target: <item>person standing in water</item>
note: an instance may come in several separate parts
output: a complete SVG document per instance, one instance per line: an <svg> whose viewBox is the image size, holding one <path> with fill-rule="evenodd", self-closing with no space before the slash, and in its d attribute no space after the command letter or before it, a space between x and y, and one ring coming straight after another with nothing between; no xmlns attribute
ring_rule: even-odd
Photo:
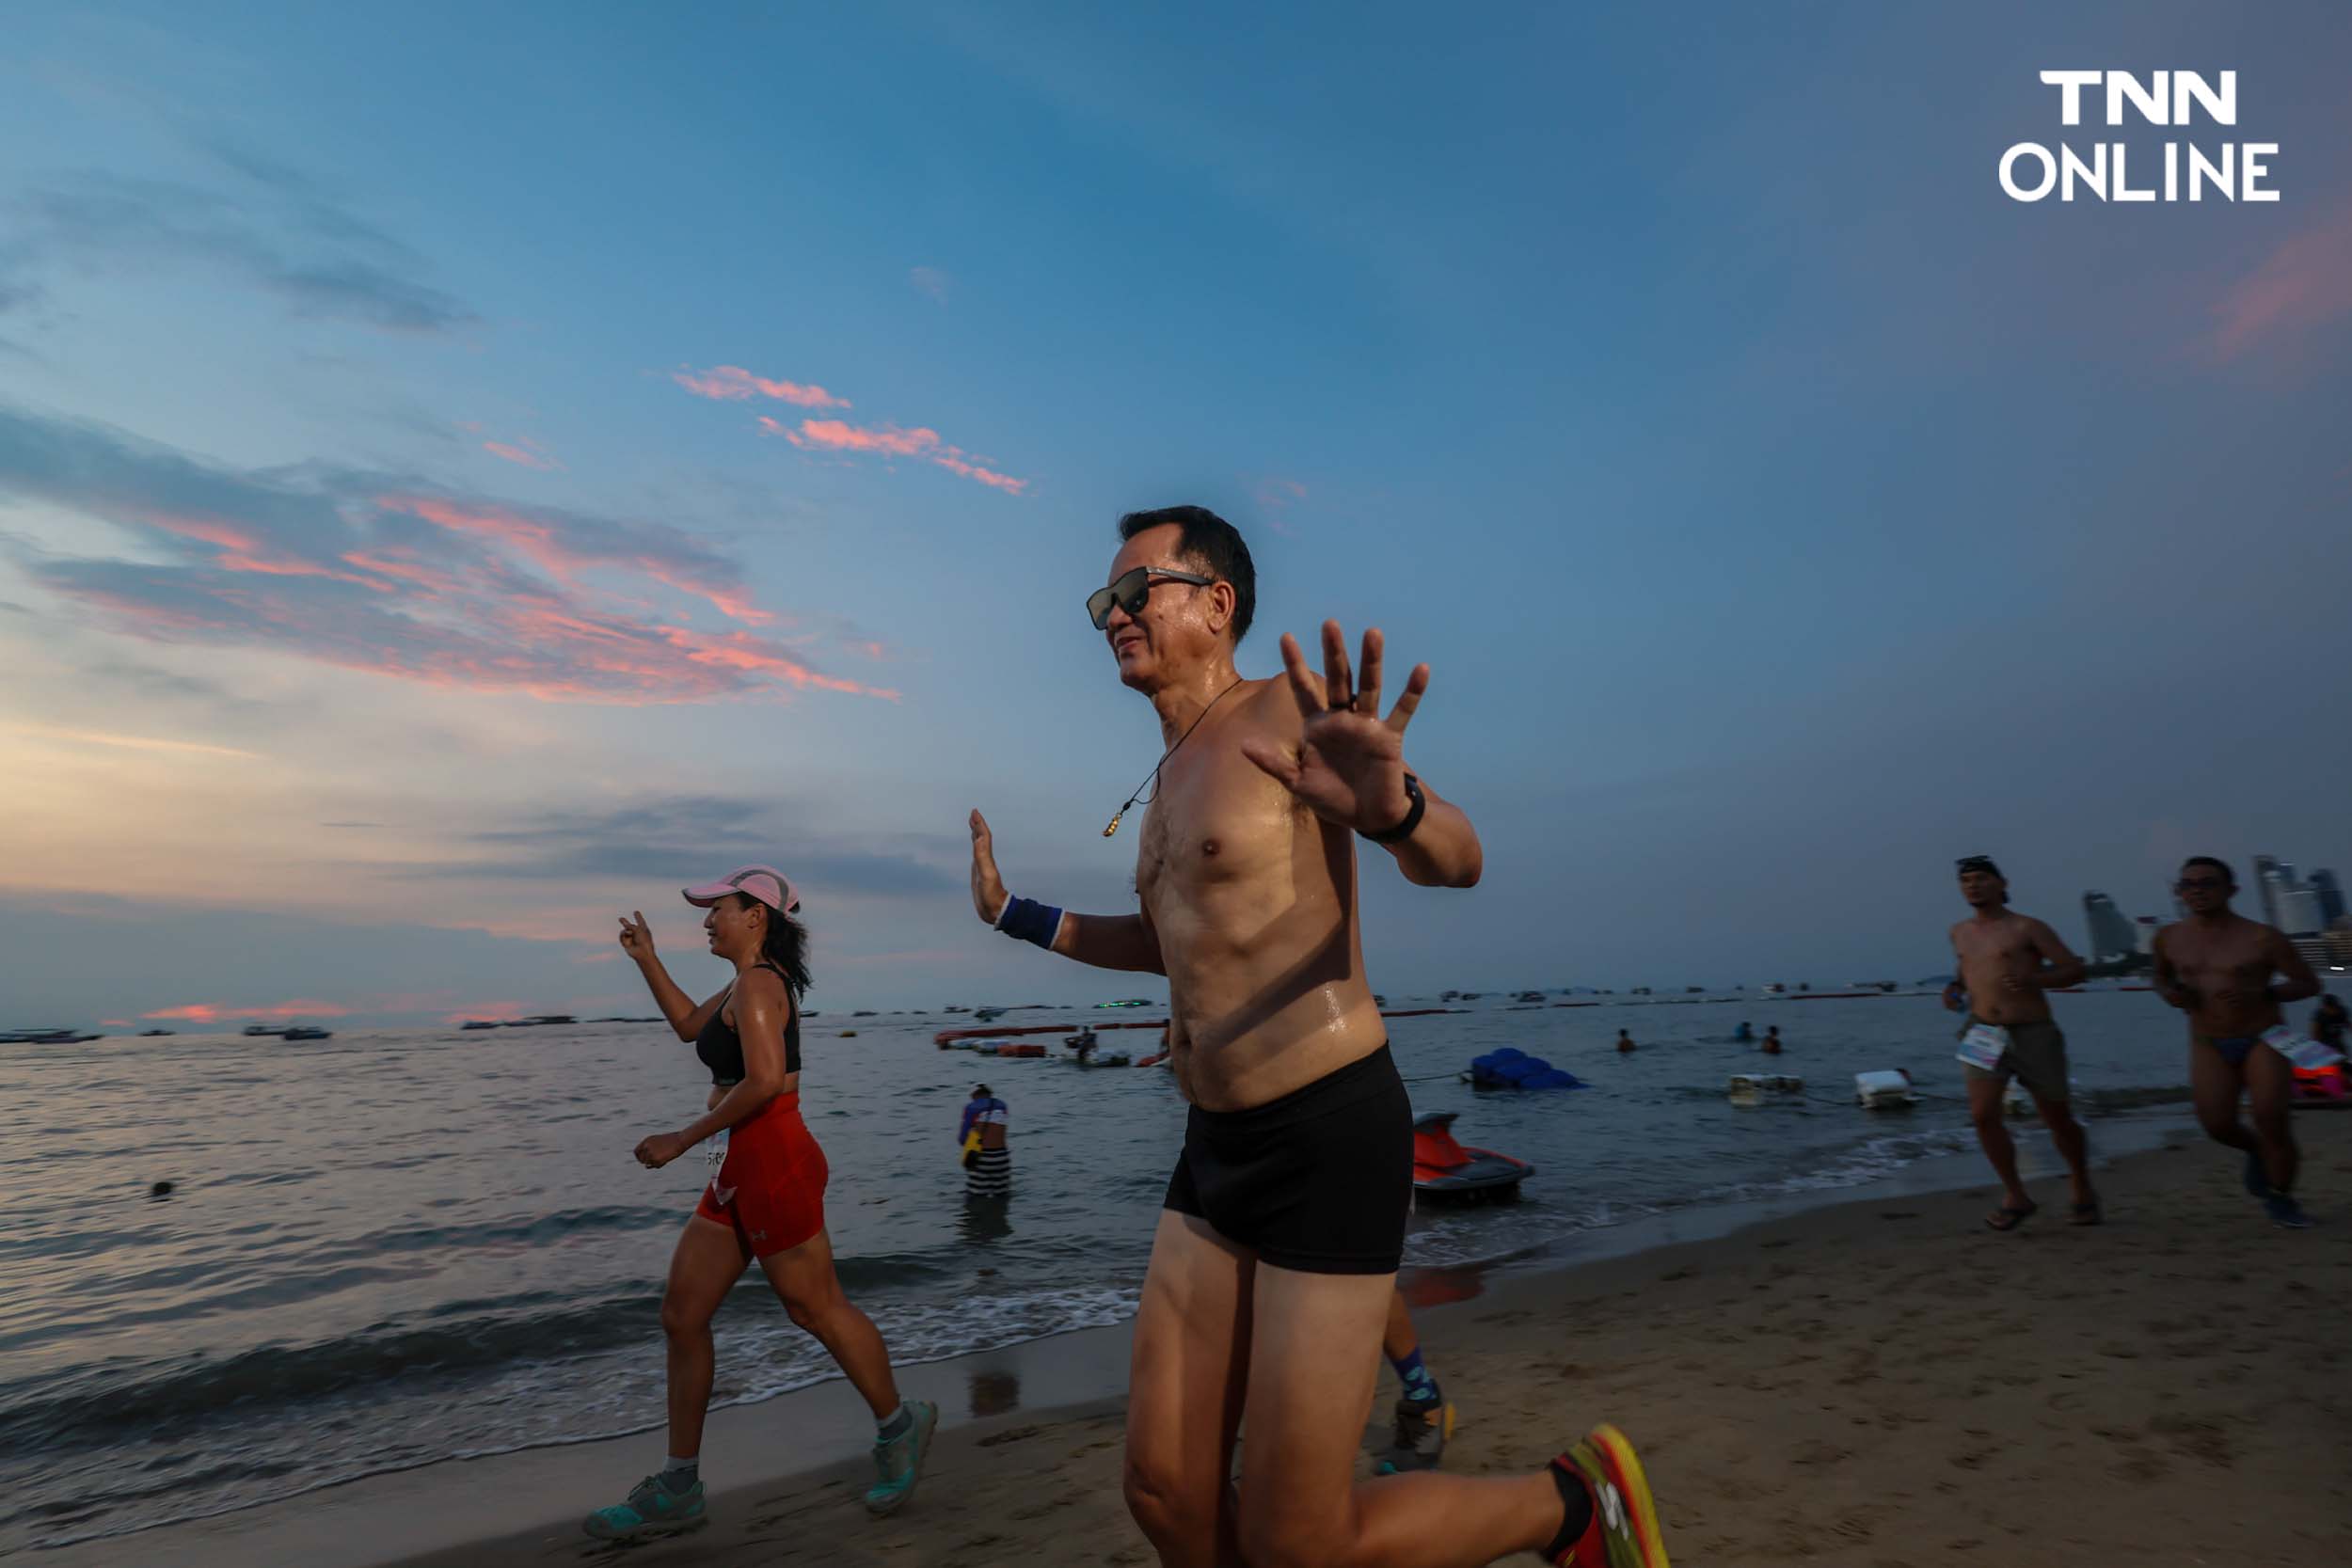
<svg viewBox="0 0 2352 1568"><path fill-rule="evenodd" d="M2323 989L2306 962L2279 929L2234 913L2229 906L2236 886L2233 870L2217 858L2199 856L2185 862L2174 887L2188 918L2161 928L2153 945L2155 989L2162 1001L2188 1014L2191 1084L2196 1112L2209 1138L2245 1153L2244 1183L2281 1228L2303 1228L2312 1224L2293 1194L2300 1161L2291 1126L2294 1066L2264 1037L2283 1023L2282 1005L2312 997ZM2250 1099L2253 1126L2250 1133L2237 1117L2241 1095Z"/></svg>
<svg viewBox="0 0 2352 1568"><path fill-rule="evenodd" d="M1010 1159L1008 1146L1009 1111L1003 1101L993 1096L988 1085L977 1085L972 1097L963 1106L957 1142L965 1148L963 1163L966 1173L968 1196L990 1198L1009 1196L1010 1186Z"/></svg>
<svg viewBox="0 0 2352 1568"><path fill-rule="evenodd" d="M1779 1033L1777 1025L1770 1025L1760 1048L1763 1054L1775 1055L1782 1053L1784 1047Z"/></svg>
<svg viewBox="0 0 2352 1568"><path fill-rule="evenodd" d="M2003 1185L2003 1201L1985 1222L1994 1231L2010 1231L2038 1210L2017 1174L2015 1145L2003 1121L2003 1092L2012 1076L2025 1085L2071 1174L2073 1224L2099 1224L2102 1212L2088 1172L2087 1137L2072 1114L2065 1043L2044 992L2080 982L2085 966L2044 922L2010 911L2007 880L1989 856L1969 856L1956 862L1959 891L1974 912L1948 930L1961 973L1945 995L1946 1007L1959 1010L1963 990L1968 1013L1960 1035L1971 1116L1979 1141Z"/></svg>
<svg viewBox="0 0 2352 1568"><path fill-rule="evenodd" d="M704 922L711 953L735 968L734 981L697 1006L663 969L643 913L622 918L619 939L680 1041L691 1041L713 1083L704 1115L684 1128L642 1139L634 1155L647 1169L659 1169L707 1139L724 1132L725 1149L675 1247L661 1309L668 1361L668 1456L661 1469L638 1483L625 1501L589 1514L582 1527L594 1539L618 1541L695 1528L707 1518L698 1458L716 1362L710 1325L718 1307L755 1259L794 1323L819 1339L874 1414L876 1481L864 1497L874 1514L892 1513L913 1495L938 1417L934 1403L900 1401L885 1344L873 1323L842 1293L822 1213L828 1164L800 1114L800 999L808 983L806 929L796 918L801 900L784 875L769 866L747 866L716 882L682 890L688 902L709 911Z"/></svg>
<svg viewBox="0 0 2352 1568"><path fill-rule="evenodd" d="M1615 1042L1615 1049L1620 1053L1631 1053L1637 1050L1636 1042L1631 1038L1629 1030L1622 1028Z"/></svg>
<svg viewBox="0 0 2352 1568"><path fill-rule="evenodd" d="M1382 717L1383 637L1369 630L1357 665L1336 622L1324 624L1321 676L1285 636L1282 678L1244 680L1233 662L1255 609L1255 569L1238 531L1212 512L1189 505L1127 515L1104 586L1088 596L1088 614L1124 685L1152 703L1164 751L1150 777L1104 832L1152 791L1137 849L1138 911L1104 915L1073 913L1007 891L984 816L970 813L974 912L1004 935L1100 968L1168 976L1174 1073L1192 1108L1158 1224L1134 1328L1124 1487L1129 1511L1167 1568L1229 1563L1470 1564L1533 1549L1553 1563L1666 1568L1655 1507L1632 1446L1612 1426L1596 1427L1542 1470L1504 1480L1426 1472L1355 1481L1411 1197L1410 1109L1361 960L1355 839L1365 837L1419 886L1469 888L1480 879L1483 854L1470 819L1405 765L1403 736L1429 682L1426 665L1412 670L1391 712Z"/></svg>

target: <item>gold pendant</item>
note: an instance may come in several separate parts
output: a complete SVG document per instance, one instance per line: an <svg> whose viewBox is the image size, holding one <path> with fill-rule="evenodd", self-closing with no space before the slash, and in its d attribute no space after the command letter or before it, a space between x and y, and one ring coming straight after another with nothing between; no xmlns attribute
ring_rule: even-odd
<svg viewBox="0 0 2352 1568"><path fill-rule="evenodd" d="M1114 816L1103 831L1103 835L1106 838L1112 837L1116 832L1123 819L1123 809Z"/></svg>

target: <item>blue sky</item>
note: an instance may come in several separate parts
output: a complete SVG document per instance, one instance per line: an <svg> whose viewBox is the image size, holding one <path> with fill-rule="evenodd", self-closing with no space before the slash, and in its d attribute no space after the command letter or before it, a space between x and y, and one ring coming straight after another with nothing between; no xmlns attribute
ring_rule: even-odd
<svg viewBox="0 0 2352 1568"><path fill-rule="evenodd" d="M615 911L644 907L672 953L697 951L679 883L770 858L808 883L822 1006L1091 997L1134 989L990 939L962 899L962 812L987 809L1021 890L1089 909L1131 908L1132 842L1098 831L1157 754L1155 727L1080 615L1127 508L1199 500L1245 529L1263 579L1245 673L1270 673L1278 636L1333 616L1436 668L1411 756L1481 824L1489 875L1468 895L1367 878L1367 956L1380 989L1909 977L1941 968L1953 855L2001 855L2025 906L2076 932L2086 886L2148 913L2182 853L2346 862L2340 665L2352 573L2352 174L2342 102L2352 24L2330 5L1720 8L1704 25L1636 8L1438 17L1422 8L978 17L968 8L27 7L0 70L0 654L21 676L0 690L0 935L12 1022L335 1007L357 1019L637 1006L608 935ZM2012 204L1993 173L2013 141L2163 140L2152 127L2062 132L2042 68L2237 70L2241 125L2174 134L2278 142L2276 205Z"/></svg>

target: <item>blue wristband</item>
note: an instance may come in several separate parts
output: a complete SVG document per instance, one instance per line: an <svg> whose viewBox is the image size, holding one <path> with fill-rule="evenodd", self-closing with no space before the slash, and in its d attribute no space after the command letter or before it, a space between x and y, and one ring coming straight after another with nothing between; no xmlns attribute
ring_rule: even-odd
<svg viewBox="0 0 2352 1568"><path fill-rule="evenodd" d="M1029 899L1014 896L1009 899L1006 909L999 916L996 928L1009 936L1051 950L1064 911L1059 908L1043 905Z"/></svg>

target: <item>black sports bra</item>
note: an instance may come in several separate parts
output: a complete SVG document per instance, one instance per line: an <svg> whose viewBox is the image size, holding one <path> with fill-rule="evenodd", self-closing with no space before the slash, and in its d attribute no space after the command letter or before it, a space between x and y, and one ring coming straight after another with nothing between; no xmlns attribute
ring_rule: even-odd
<svg viewBox="0 0 2352 1568"><path fill-rule="evenodd" d="M695 1041L696 1055L712 1072L714 1085L728 1088L740 1082L746 1073L739 1032L725 1022L723 1013L734 988L730 986L729 994L723 997ZM789 1011L784 1032L787 1074L801 1070L800 1018L797 1003L790 1000L789 979L786 980ZM767 968L784 979L783 972L771 963L763 963L755 967Z"/></svg>

